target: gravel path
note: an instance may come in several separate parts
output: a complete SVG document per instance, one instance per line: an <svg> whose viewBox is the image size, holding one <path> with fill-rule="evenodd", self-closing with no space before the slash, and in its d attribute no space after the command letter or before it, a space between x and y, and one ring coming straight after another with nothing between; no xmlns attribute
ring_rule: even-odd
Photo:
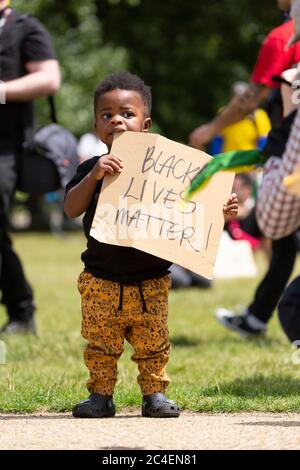
<svg viewBox="0 0 300 470"><path fill-rule="evenodd" d="M255 413L221 414L196 413L184 411L179 418L165 419L141 418L139 410L120 412L116 417L107 419L74 419L68 414L56 414L50 413L15 415L17 414L0 414L0 450L28 449L70 449L121 450L128 449L165 450L172 449L192 450L209 449L300 449L300 415L295 413L291 414Z"/></svg>

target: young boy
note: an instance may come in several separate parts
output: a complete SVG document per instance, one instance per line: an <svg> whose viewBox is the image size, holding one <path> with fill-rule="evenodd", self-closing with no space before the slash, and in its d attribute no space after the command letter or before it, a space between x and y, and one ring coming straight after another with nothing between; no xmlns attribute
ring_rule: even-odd
<svg viewBox="0 0 300 470"><path fill-rule="evenodd" d="M86 269L79 275L78 286L82 299L82 335L88 342L84 355L86 365L90 373L90 380L86 383L91 396L73 407L73 417L91 418L112 417L115 413L115 408L112 398L117 377L117 361L123 351L124 338L133 346L134 352L132 359L138 364L139 372L138 381L143 396L142 415L149 417L178 417L181 411L175 402L168 399L164 393L170 381L165 370L169 358L170 348L167 323L168 309L168 295L171 283L169 273L170 262L132 248L103 244L90 237L89 233L105 173L113 174L120 173L124 166L122 160L117 156L109 153L100 157L91 158L79 166L76 174L66 188L65 211L69 217L76 217L85 212L83 222L85 234L87 238L87 250L81 255ZM115 134L127 131L148 132L151 124L151 89L137 76L125 71L110 75L96 88L94 99L95 129L98 136L107 146L110 151ZM237 213L237 202L233 194L223 208L224 214L233 215Z"/></svg>

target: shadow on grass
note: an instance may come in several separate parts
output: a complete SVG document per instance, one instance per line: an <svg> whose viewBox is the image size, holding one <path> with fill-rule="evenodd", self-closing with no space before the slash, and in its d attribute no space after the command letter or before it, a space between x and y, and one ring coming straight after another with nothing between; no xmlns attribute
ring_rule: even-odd
<svg viewBox="0 0 300 470"><path fill-rule="evenodd" d="M173 336L170 339L172 346L179 347L185 347L189 348L196 347L200 345L204 346L206 344L211 345L213 340L215 344L227 347L233 345L242 345L252 347L266 348L277 347L286 344L285 338L272 338L264 336L253 338L243 338L238 335L234 336L229 333L228 336L219 338L206 337L196 338L191 336L187 336L182 334Z"/></svg>
<svg viewBox="0 0 300 470"><path fill-rule="evenodd" d="M211 396L209 397L224 395L236 397L250 398L269 397L273 397L280 398L299 395L300 380L292 379L291 377L282 375L268 377L261 375L257 375L243 379L237 379L231 382L220 383L215 386L206 388L202 392L204 396Z"/></svg>
<svg viewBox="0 0 300 470"><path fill-rule="evenodd" d="M273 346L286 345L287 343L285 338L274 338L265 336L253 337L245 338L247 337L242 337L238 335L233 336L233 335L229 333L228 336L215 339L216 343L223 345L238 344L244 344L250 347L255 346L264 347L268 348ZM207 342L211 341L210 338Z"/></svg>
<svg viewBox="0 0 300 470"><path fill-rule="evenodd" d="M177 335L170 338L171 345L175 347L193 347L197 346L201 343L203 342L198 339L197 339L183 335Z"/></svg>

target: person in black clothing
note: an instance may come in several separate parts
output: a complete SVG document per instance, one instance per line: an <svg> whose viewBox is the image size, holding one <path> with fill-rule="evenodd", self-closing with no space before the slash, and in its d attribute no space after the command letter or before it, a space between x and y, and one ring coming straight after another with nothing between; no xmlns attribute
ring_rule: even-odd
<svg viewBox="0 0 300 470"><path fill-rule="evenodd" d="M218 320L222 325L244 337L255 337L265 333L267 329L267 324L277 306L292 273L299 248L298 235L294 233L283 238L276 240L272 240L272 254L268 270L260 283L256 289L252 302L238 315L233 311L223 308L216 309L216 316ZM286 116L279 127L273 129L269 132L266 144L263 153L268 157L274 156L281 157L284 151L296 113L295 110ZM260 238L262 234L258 226L254 207L249 215L241 221L241 229L256 238Z"/></svg>
<svg viewBox="0 0 300 470"><path fill-rule="evenodd" d="M99 157L93 157L80 165L76 174L66 187L65 212L71 217L76 217L85 212L83 222L85 235L87 239L87 250L81 255L86 269L79 275L78 286L82 299L82 335L88 342L84 355L86 365L90 373L90 379L87 384L90 395L88 399L81 402L73 408L73 417L91 418L115 416L115 408L112 398L117 377L117 361L123 351L124 338L134 347L133 360L138 364L139 372L138 381L143 396L142 411L143 416L154 417L178 417L180 413L178 405L163 395L170 381L165 370L169 357L170 349L167 320L168 312L168 295L171 284L169 272L170 262L133 248L100 243L89 234L101 188L103 178L106 173L117 174L122 171L124 164L118 156L109 153ZM95 128L99 137L107 146L110 151L115 134L127 131L148 132L151 124L151 91L140 78L127 72L120 72L107 77L97 88L94 96ZM225 216L237 215L237 202L233 194L223 208Z"/></svg>
<svg viewBox="0 0 300 470"><path fill-rule="evenodd" d="M49 35L40 22L29 16L21 14L9 7L9 0L0 0L0 65L1 95L5 102L0 105L0 254L0 288L2 295L2 303L6 307L8 315L8 322L1 328L1 333L10 334L24 332L36 332L34 317L35 306L33 300L33 291L26 278L18 255L14 251L9 233L9 213L16 186L18 162L21 154L21 150L25 137L25 130L33 129L33 99L55 93L60 85L60 75L58 63L56 59Z"/></svg>

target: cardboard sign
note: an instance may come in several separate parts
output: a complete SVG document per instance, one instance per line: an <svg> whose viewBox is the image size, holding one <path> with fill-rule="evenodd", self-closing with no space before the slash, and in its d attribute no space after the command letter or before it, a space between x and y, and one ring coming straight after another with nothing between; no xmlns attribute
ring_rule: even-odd
<svg viewBox="0 0 300 470"><path fill-rule="evenodd" d="M203 152L165 138L156 134L135 132L125 132L115 137L111 152L123 159L124 167L120 174L112 176L107 174L104 179L90 235L100 242L135 248L183 266L196 273L211 279L224 222L222 209L230 194L234 177L234 173L220 173L214 176L208 185L187 203L182 203L183 192L195 175L212 157Z"/></svg>

